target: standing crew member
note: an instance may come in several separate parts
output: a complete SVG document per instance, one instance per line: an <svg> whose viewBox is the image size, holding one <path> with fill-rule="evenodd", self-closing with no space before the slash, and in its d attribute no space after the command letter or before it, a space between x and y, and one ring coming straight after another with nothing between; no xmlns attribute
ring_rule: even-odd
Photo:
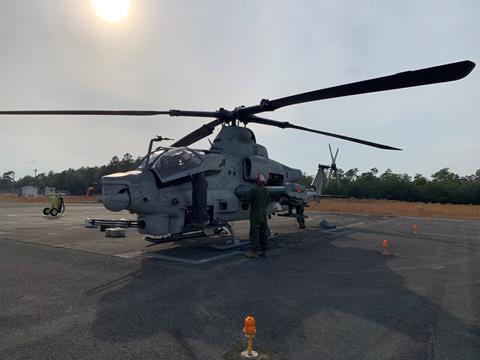
<svg viewBox="0 0 480 360"><path fill-rule="evenodd" d="M250 253L245 256L252 258L258 257L257 256L258 251L261 251L259 255L265 257L268 245L268 237L270 233L267 222L267 208L269 201L269 193L265 186L265 177L260 173L256 178L256 185L250 189L247 196L247 200L251 207L250 212L250 240L252 249Z"/></svg>

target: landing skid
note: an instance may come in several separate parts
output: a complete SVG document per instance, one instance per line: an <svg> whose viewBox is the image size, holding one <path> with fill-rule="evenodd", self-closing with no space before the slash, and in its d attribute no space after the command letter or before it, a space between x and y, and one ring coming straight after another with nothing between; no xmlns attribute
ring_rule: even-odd
<svg viewBox="0 0 480 360"><path fill-rule="evenodd" d="M187 232L179 234L169 234L154 236L156 235L148 235L144 237L144 240L151 242L152 244L146 246L148 247L163 243L179 241L205 236L204 232L200 230L199 231L195 231Z"/></svg>
<svg viewBox="0 0 480 360"><path fill-rule="evenodd" d="M228 235L230 239L228 240L226 245L211 245L212 248L223 250L242 245L247 242L240 240L235 234L232 226L229 222L217 221L213 223L206 225L203 229L176 234L152 235L148 235L144 237L145 240L151 242L151 246L155 244L176 241L180 241L200 237L210 237Z"/></svg>
<svg viewBox="0 0 480 360"><path fill-rule="evenodd" d="M159 236L148 236L144 239L153 243L146 247L151 247L155 245L168 242L185 240L200 237L216 238L221 237L228 237L224 244L206 245L204 248L227 252L220 254L216 253L215 255L205 257L201 259L192 259L184 256L160 254L157 252L152 252L143 250L142 253L149 257L160 260L165 260L184 264L199 265L223 259L237 255L242 255L245 253L239 250L233 251L228 251L250 243L247 241L241 241L236 235L231 224L224 221L217 220L213 223L208 225L202 230L195 231L172 235L170 234Z"/></svg>
<svg viewBox="0 0 480 360"><path fill-rule="evenodd" d="M222 231L226 232L229 236L231 240L227 241L224 245L210 245L209 247L216 250L226 250L239 247L239 246L243 246L249 242L247 241L242 241L237 237L231 224L227 222L217 222L216 231L214 232L218 235L220 235ZM220 231L218 230L221 229Z"/></svg>

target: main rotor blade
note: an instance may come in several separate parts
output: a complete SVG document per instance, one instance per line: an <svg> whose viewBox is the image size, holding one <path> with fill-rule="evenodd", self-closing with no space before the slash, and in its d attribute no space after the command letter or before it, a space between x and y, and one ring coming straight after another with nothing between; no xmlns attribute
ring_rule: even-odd
<svg viewBox="0 0 480 360"><path fill-rule="evenodd" d="M321 131L300 126L292 124L288 122L282 122L274 120L258 117L253 115L248 117L243 118L240 120L246 124L250 122L260 124L273 126L285 129L286 128L290 128L314 133L337 138L365 145L388 150L403 150L401 149L386 145L372 142L356 138L346 136L338 134Z"/></svg>
<svg viewBox="0 0 480 360"><path fill-rule="evenodd" d="M126 110L25 110L15 110L13 111L0 111L0 115L119 115L123 116L126 115L141 116L164 115L169 115L169 111L148 111Z"/></svg>
<svg viewBox="0 0 480 360"><path fill-rule="evenodd" d="M462 79L468 75L475 68L475 63L469 60L412 71L403 72L392 75L337 86L289 96L273 100L262 100L259 105L243 108L239 110L239 115L244 115L255 114L267 111L273 111L279 108L296 104L327 99L367 93L411 87L451 81Z"/></svg>
<svg viewBox="0 0 480 360"><path fill-rule="evenodd" d="M212 134L216 126L221 124L225 121L221 119L216 119L204 125L190 133L177 141L170 146L176 147L189 146L194 143Z"/></svg>
<svg viewBox="0 0 480 360"><path fill-rule="evenodd" d="M175 116L198 117L207 117L220 118L225 117L228 112L218 111L213 112L199 111L170 110L166 111L135 110L25 110L16 110L12 111L0 111L0 115L102 115L125 116L145 116L164 115Z"/></svg>

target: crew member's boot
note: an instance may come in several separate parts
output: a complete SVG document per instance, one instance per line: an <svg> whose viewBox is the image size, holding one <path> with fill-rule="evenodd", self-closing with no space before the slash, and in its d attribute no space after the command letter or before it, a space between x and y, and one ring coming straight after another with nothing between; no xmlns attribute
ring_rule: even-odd
<svg viewBox="0 0 480 360"><path fill-rule="evenodd" d="M258 256L258 254L256 250L251 250L251 251L245 254L245 258L251 258L249 259L257 258Z"/></svg>

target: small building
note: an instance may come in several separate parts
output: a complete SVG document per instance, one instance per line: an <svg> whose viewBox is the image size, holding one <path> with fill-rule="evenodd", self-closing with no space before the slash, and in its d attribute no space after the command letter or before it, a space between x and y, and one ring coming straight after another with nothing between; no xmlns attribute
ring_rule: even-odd
<svg viewBox="0 0 480 360"><path fill-rule="evenodd" d="M29 186L24 186L21 188L21 192L22 196L27 197L34 197L38 196L38 189L36 186L28 185Z"/></svg>
<svg viewBox="0 0 480 360"><path fill-rule="evenodd" d="M44 192L46 196L52 195L56 193L56 188L54 187L45 187L45 188Z"/></svg>

